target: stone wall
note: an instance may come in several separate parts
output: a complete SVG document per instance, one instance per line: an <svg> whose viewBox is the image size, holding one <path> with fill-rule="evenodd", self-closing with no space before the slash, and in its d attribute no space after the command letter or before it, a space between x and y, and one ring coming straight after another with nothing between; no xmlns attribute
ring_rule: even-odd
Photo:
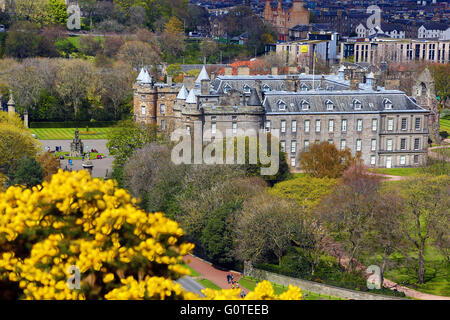
<svg viewBox="0 0 450 320"><path fill-rule="evenodd" d="M297 286L304 290L331 296L355 300L407 300L403 298L379 295L347 289L332 286L310 281L285 276L254 268L253 266L246 264L244 270L244 275L247 276L263 280L267 280L274 283L288 287L289 284Z"/></svg>

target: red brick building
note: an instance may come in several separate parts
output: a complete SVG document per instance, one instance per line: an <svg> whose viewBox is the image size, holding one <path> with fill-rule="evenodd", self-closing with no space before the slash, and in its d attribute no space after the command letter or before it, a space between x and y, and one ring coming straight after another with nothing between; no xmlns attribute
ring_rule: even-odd
<svg viewBox="0 0 450 320"><path fill-rule="evenodd" d="M304 7L304 4L302 0L293 0L292 3L287 4L283 4L281 0L275 2L268 0L266 0L264 12L264 20L270 22L278 33L279 35L278 40L284 41L288 40L289 29L293 28L295 26L300 24L305 25L309 24L309 13L308 9Z"/></svg>

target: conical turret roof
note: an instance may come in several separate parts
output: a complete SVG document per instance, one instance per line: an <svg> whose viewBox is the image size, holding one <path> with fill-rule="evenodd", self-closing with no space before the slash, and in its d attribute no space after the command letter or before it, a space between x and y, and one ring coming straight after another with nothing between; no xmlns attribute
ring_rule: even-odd
<svg viewBox="0 0 450 320"><path fill-rule="evenodd" d="M191 89L189 92L189 93L186 99L186 103L193 103L193 104L197 103L197 101L196 96L194 90L196 89Z"/></svg>
<svg viewBox="0 0 450 320"><path fill-rule="evenodd" d="M196 84L200 85L202 80L210 80L209 76L206 70L205 66L203 66L201 71L195 82Z"/></svg>
<svg viewBox="0 0 450 320"><path fill-rule="evenodd" d="M180 100L186 100L187 97L189 93L185 87L184 85L183 85L177 96L177 99Z"/></svg>
<svg viewBox="0 0 450 320"><path fill-rule="evenodd" d="M145 68L141 68L140 72L137 78L136 79L137 82L141 82L143 79L146 72L147 72Z"/></svg>
<svg viewBox="0 0 450 320"><path fill-rule="evenodd" d="M152 83L152 79L150 75L147 71L145 71L143 77L141 81L142 84L150 84Z"/></svg>

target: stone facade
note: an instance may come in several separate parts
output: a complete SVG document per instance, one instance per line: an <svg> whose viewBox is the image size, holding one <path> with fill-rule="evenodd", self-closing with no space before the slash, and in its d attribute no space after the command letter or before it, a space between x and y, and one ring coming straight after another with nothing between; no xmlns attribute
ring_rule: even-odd
<svg viewBox="0 0 450 320"><path fill-rule="evenodd" d="M156 123L164 129L181 128L192 133L194 122L201 123L201 134L209 131L214 136L229 130L234 135L241 129L265 130L267 132L276 129L280 130L280 139L282 147L287 154L286 158L292 167L298 167L300 153L316 142L327 141L334 144L339 148L349 148L354 155L360 153L365 164L374 167L404 167L421 165L425 163L429 133L428 123L429 111L420 106L403 92L396 90L389 90L377 86L373 73L368 75L360 74L359 70L341 67L337 75L316 76L303 74L275 75L255 75L217 76L212 82L204 69L195 82L169 86L163 84L135 83L135 120L150 123ZM161 104L166 109L161 113ZM167 126L169 122L173 123L171 127Z"/></svg>

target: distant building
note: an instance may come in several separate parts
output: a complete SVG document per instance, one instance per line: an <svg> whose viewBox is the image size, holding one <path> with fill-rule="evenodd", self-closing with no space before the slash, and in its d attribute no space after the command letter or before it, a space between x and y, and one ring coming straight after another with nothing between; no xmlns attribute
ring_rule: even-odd
<svg viewBox="0 0 450 320"><path fill-rule="evenodd" d="M396 39L405 39L406 35L406 32L402 26L385 23L381 23L381 26L377 26L372 28L367 28L365 23L361 23L356 27L355 32L358 38L366 38L372 36L384 36Z"/></svg>
<svg viewBox="0 0 450 320"><path fill-rule="evenodd" d="M279 34L279 40L286 41L289 36L289 30L295 26L300 24L305 25L309 25L309 10L305 8L302 0L293 0L289 3L285 3L281 0L275 1L266 0L265 4L264 15L264 20L272 24L272 25Z"/></svg>
<svg viewBox="0 0 450 320"><path fill-rule="evenodd" d="M447 24L440 23L434 22L429 22L422 25L418 28L418 33L417 38L422 39L441 39L441 36L449 29L449 25Z"/></svg>
<svg viewBox="0 0 450 320"><path fill-rule="evenodd" d="M345 59L357 63L361 62L376 63L387 61L403 62L412 61L424 61L446 63L450 62L450 40L431 40L405 39L399 40L375 38L374 39L354 40L350 39L341 43L341 60Z"/></svg>
<svg viewBox="0 0 450 320"><path fill-rule="evenodd" d="M286 57L286 63L289 64L305 65L311 68L314 60L314 52L316 53L317 59L329 64L333 64L337 62L337 56L338 34L329 32L308 32L308 39L295 41L281 42L276 44L276 53Z"/></svg>

